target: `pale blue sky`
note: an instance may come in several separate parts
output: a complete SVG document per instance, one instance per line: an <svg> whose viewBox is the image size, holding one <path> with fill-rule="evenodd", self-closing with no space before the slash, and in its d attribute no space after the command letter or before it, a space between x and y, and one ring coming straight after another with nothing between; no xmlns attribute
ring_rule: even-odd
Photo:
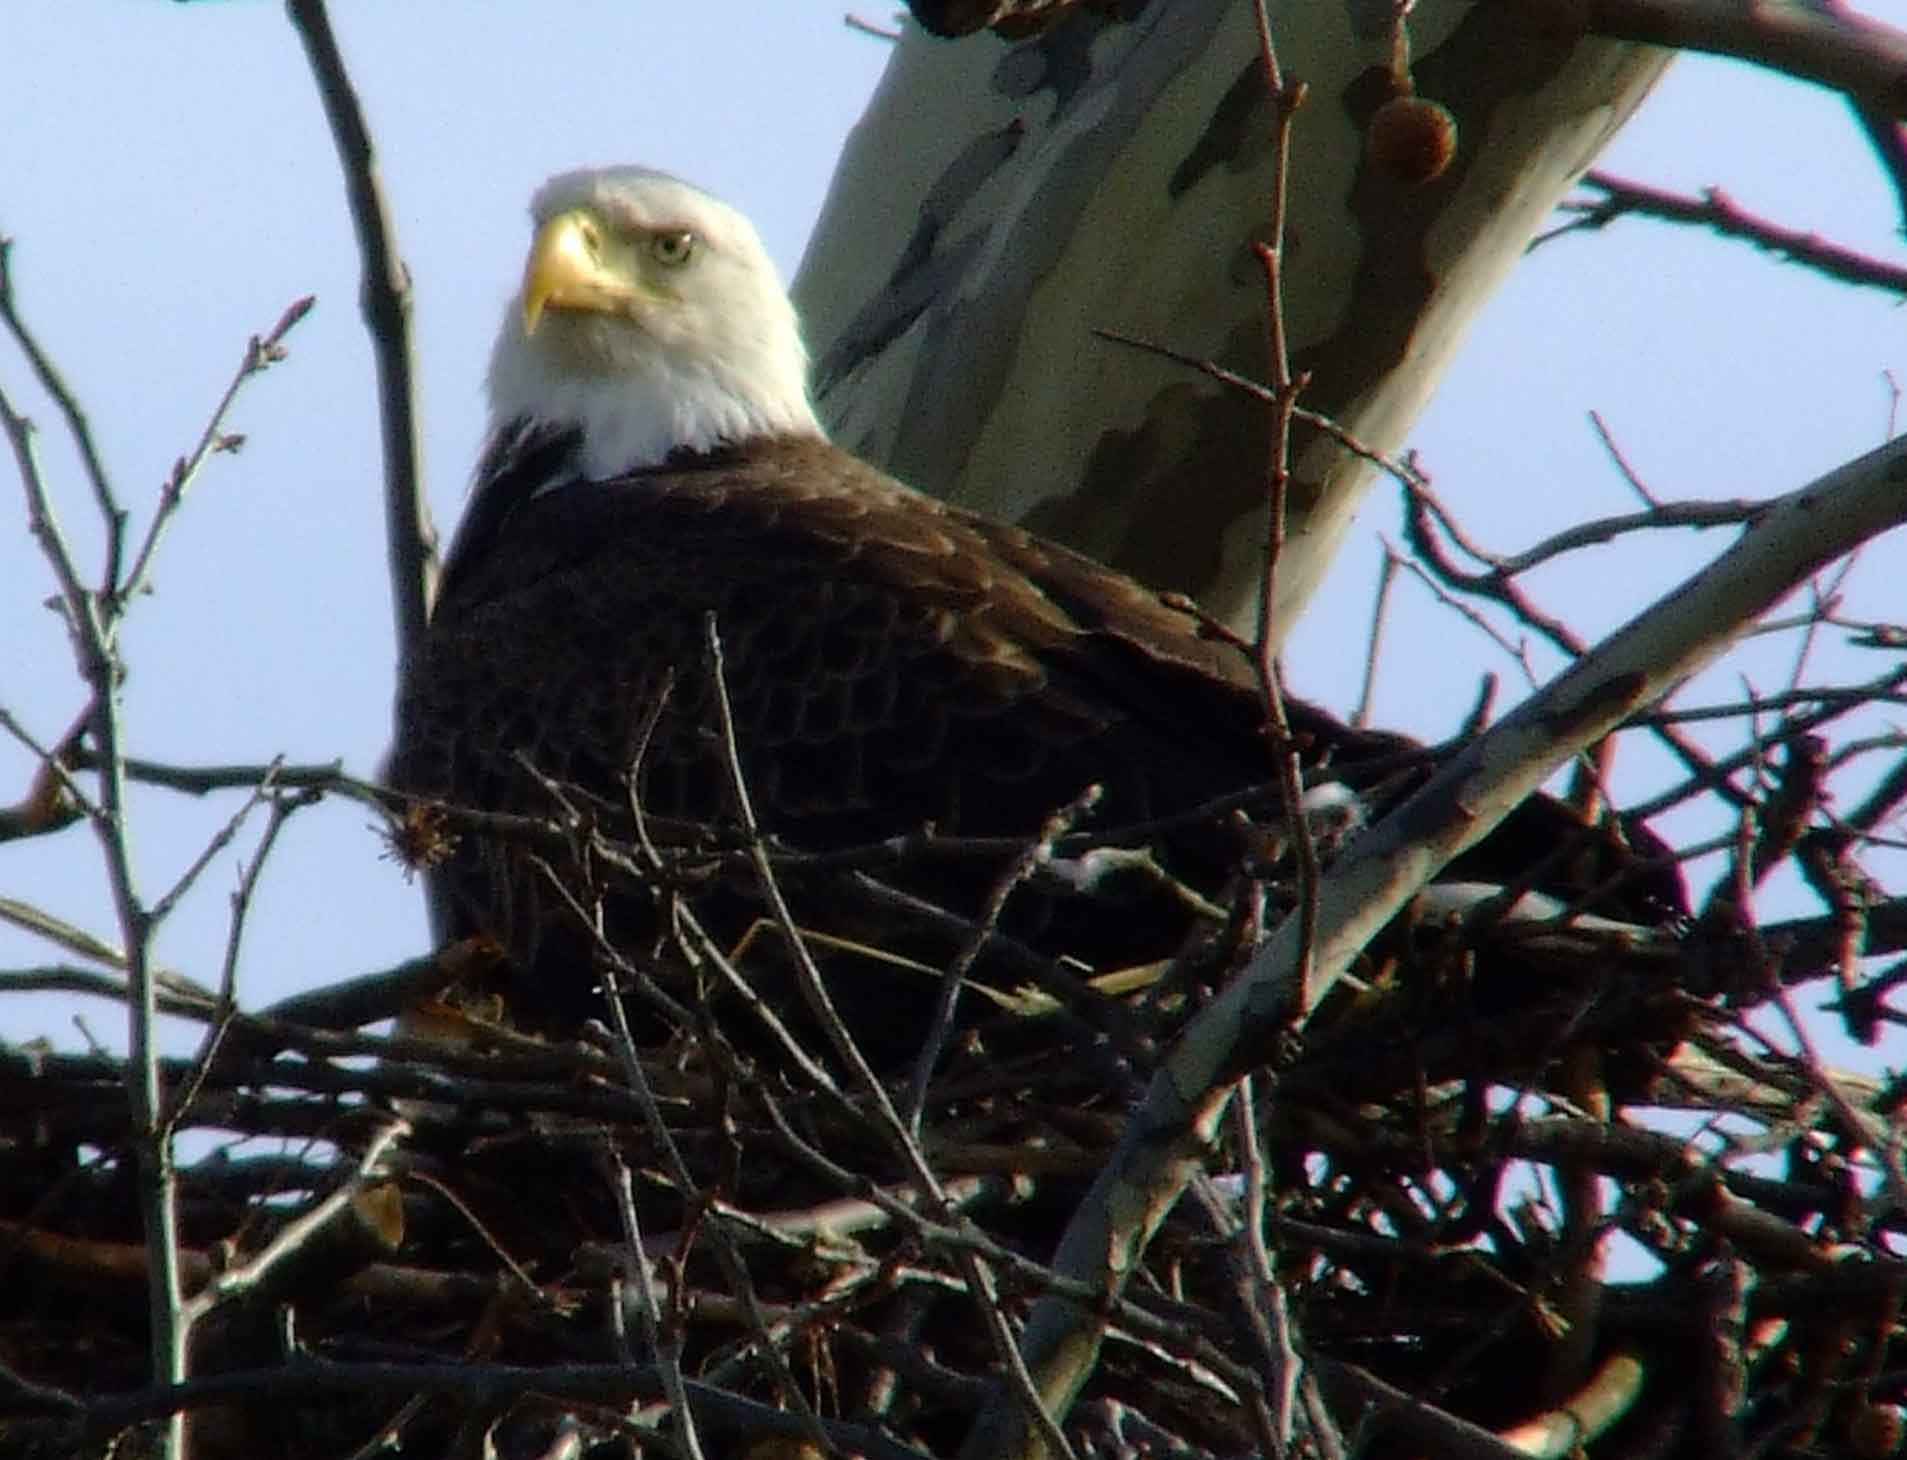
<svg viewBox="0 0 1907 1460"><path fill-rule="evenodd" d="M374 772L388 737L392 661L379 494L374 382L356 305L358 265L331 145L296 41L276 4L69 0L11 7L0 62L0 230L12 236L19 303L88 406L122 499L143 515L172 460L195 436L245 343L298 294L319 296L284 365L249 387L228 425L249 437L244 453L211 464L164 549L155 587L129 628L128 734L137 754L185 761L342 758L354 772ZM639 161L684 174L749 211L786 273L794 269L838 152L885 60L885 44L845 27L837 2L341 3L333 16L375 132L417 298L415 321L428 486L443 531L454 527L482 427L480 384L490 338L521 261L527 195L548 173L589 162ZM1634 223L1549 247L1524 265L1481 323L1411 443L1474 529L1512 549L1576 517L1631 509L1583 418L1599 408L1665 497L1758 495L1786 489L1880 441L1887 407L1881 371L1907 369L1899 309L1883 295L1835 288L1711 238ZM1898 258L1893 199L1834 97L1732 65L1685 60L1603 165L1672 187L1727 186L1744 205ZM299 815L262 884L241 991L250 1004L416 954L426 944L418 894L386 860L363 812L340 803ZM9 468L1 474L0 700L50 741L83 703ZM1440 735L1459 718L1488 646L1403 588L1379 720ZM1376 558L1369 531L1396 532L1394 503L1382 492L1290 657L1296 687L1343 710L1354 697ZM1588 632L1602 632L1722 542L1594 556L1536 576L1533 587ZM78 826L55 838L0 846L0 895L22 896L113 937L95 846ZM133 839L144 891L156 897L234 803L142 795ZM208 982L215 977L233 868L217 868L162 937L163 958ZM0 382L41 421L48 474L68 530L96 545L88 495L17 355L0 347ZM1901 616L1907 547L1898 534L1870 548L1851 611ZM67 1004L11 1002L0 1027L69 1036ZM0 968L54 960L56 952L0 927ZM31 767L12 743L0 743L0 798L15 799ZM1787 659L1766 652L1747 662L1763 688L1779 688ZM1717 697L1739 692L1741 665L1713 676ZM1866 7L1907 24L1907 0ZM104 1035L119 1016L95 1005L87 1017Z"/></svg>

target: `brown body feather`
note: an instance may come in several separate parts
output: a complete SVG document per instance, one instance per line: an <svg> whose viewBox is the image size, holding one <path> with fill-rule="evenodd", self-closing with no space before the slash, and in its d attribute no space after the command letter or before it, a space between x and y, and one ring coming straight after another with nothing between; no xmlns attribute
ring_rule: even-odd
<svg viewBox="0 0 1907 1460"><path fill-rule="evenodd" d="M704 642L704 617L713 614L722 641L740 759L763 829L792 846L813 851L858 845L929 826L949 835L1026 837L1090 783L1105 788L1095 826L1141 823L1271 778L1259 697L1246 659L1137 583L1071 552L924 497L816 438L768 440L605 482L573 481L540 491L562 442L495 451L451 557L433 625L401 694L394 786L482 810L548 815L555 807L538 775L574 786L605 808L623 807L638 729L668 682L670 692L642 761L639 795L646 813L701 823L733 819ZM496 935L540 985L587 986L587 953L520 853L477 838L439 872L466 931ZM1403 740L1353 731L1299 705L1293 719L1312 747L1352 761L1398 752ZM936 872L924 890L971 912L998 866ZM1165 953L1156 923L1136 937L1107 926L1093 914L1098 950L1135 961ZM1551 803L1542 821L1553 835L1565 813Z"/></svg>

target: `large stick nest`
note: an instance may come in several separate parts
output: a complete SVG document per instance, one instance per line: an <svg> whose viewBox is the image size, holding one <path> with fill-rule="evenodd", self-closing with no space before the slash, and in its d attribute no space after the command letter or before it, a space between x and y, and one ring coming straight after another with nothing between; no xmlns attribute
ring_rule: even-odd
<svg viewBox="0 0 1907 1460"><path fill-rule="evenodd" d="M1237 1117L1116 1302L1070 1283L1047 1265L1170 1034L1250 942L1235 935L1116 1001L964 1014L924 1091L916 1144L940 1188L924 1192L892 1127L843 1069L818 1018L791 1032L817 1055L806 1071L736 1001L681 889L666 893L682 930L667 970L605 960L599 975L625 989L660 971L689 993L694 1027L661 1041L596 1024L564 1039L527 1037L481 991L495 959L477 944L248 1017L181 990L169 1006L222 1030L209 1056L165 1068L181 1138L178 1214L194 1376L182 1393L149 1387L147 1256L122 1060L11 1047L0 1060L0 1455L138 1454L141 1426L184 1399L195 1457L682 1452L669 1389L687 1394L703 1454L954 1454L1003 1371L1002 1344L1041 1296L1070 1296L1107 1325L1099 1363L1062 1429L1078 1455L1232 1456L1268 1452L1291 1428L1309 1454L1323 1413L1373 1456L1589 1452L1594 1456L1886 1453L1907 1385L1899 1319L1907 1212L1871 1154L1900 1095L1776 1052L1746 1029L1745 1010L1783 1006L1786 986L1837 972L1857 932L1872 948L1900 941L1898 905L1758 931L1724 910L1663 927L1621 928L1431 908L1387 936L1307 1026L1243 1076ZM560 872L584 912L623 874L574 824ZM1884 973L1838 1003L1856 1034L1886 1027ZM894 999L932 1005L937 979L893 969ZM1258 885L1274 912L1298 894L1283 862ZM906 1121L911 1066L886 1082ZM776 960L773 930L738 958ZM744 853L716 854L738 880L753 875ZM398 1036L361 1031L404 1010Z"/></svg>

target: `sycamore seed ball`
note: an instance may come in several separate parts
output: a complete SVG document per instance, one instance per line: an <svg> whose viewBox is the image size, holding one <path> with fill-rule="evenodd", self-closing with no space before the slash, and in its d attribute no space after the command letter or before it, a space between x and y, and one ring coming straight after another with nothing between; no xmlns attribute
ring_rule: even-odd
<svg viewBox="0 0 1907 1460"><path fill-rule="evenodd" d="M1393 181L1414 186L1430 182L1446 171L1457 149L1457 124L1454 115L1442 105L1418 96L1406 94L1390 98L1373 116L1367 130L1367 155L1374 166Z"/></svg>

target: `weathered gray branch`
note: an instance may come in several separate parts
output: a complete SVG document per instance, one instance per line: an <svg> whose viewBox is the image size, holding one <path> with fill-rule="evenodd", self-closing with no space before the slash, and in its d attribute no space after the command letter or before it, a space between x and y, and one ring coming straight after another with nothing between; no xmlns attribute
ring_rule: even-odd
<svg viewBox="0 0 1907 1460"><path fill-rule="evenodd" d="M410 328L411 287L378 171L372 138L322 0L287 0L287 14L305 49L339 157L362 262L361 304L379 377L379 416L383 439L386 520L399 664L406 663L423 634L438 572L435 532L423 494Z"/></svg>
<svg viewBox="0 0 1907 1460"><path fill-rule="evenodd" d="M1449 859L1476 843L1562 763L1721 653L1769 607L1820 568L1870 538L1907 521L1907 439L1887 445L1782 498L1727 552L1629 623L1469 747L1407 803L1350 847L1322 885L1310 987L1299 986L1300 940L1296 920L1288 917L1238 978L1197 1017L1169 1051L1111 1161L1075 1214L1055 1261L1058 1272L1117 1294L1142 1261L1150 1237L1209 1155L1238 1070L1313 1009L1362 948ZM1022 1346L1050 1413L1061 1418L1095 1363L1104 1319L1059 1301L1045 1300L1030 1318ZM995 1399L962 1452L969 1458L1041 1454L1015 1405Z"/></svg>

